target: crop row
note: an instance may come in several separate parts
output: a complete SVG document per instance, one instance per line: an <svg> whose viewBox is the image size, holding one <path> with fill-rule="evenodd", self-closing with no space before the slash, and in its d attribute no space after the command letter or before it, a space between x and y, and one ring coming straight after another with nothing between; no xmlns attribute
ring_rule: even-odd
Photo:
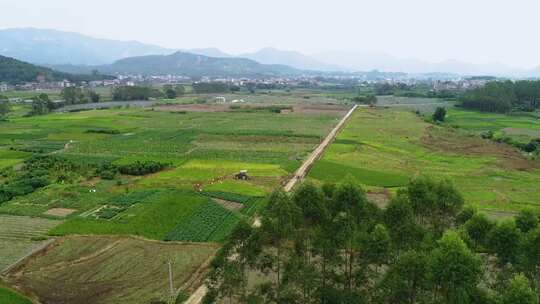
<svg viewBox="0 0 540 304"><path fill-rule="evenodd" d="M205 204L201 205L190 217L175 227L165 238L165 240L172 241L186 241L197 242L218 241L221 236L227 236L234 227L238 221L237 217L232 212L209 200Z"/></svg>

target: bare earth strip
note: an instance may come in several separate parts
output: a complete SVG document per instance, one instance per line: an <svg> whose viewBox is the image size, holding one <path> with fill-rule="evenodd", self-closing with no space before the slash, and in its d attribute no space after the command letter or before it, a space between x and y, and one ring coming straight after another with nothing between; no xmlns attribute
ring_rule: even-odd
<svg viewBox="0 0 540 304"><path fill-rule="evenodd" d="M287 192L291 191L306 175L309 171L315 161L319 159L326 148L334 139L338 133L343 127L347 121L351 116L358 106L359 105L354 105L347 113L321 143L311 154L304 162L300 168L295 172L295 174L284 187L284 190ZM185 303L186 304L199 304L202 300L208 291L207 286L203 284L195 291ZM260 220L256 218L252 226L260 226Z"/></svg>

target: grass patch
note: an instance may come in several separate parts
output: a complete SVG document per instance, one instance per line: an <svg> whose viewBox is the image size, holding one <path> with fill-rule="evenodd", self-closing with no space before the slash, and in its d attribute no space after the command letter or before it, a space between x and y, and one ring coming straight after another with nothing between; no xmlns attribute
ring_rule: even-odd
<svg viewBox="0 0 540 304"><path fill-rule="evenodd" d="M3 287L0 286L0 300L2 304L32 304L32 301L22 295L18 293L13 290Z"/></svg>
<svg viewBox="0 0 540 304"><path fill-rule="evenodd" d="M314 165L310 173L310 176L319 180L327 182L341 182L348 178L352 177L355 180L363 184L371 186L386 187L397 187L404 186L408 183L409 179L407 176L397 173L376 171L367 169L357 168L350 166L343 165L329 161L321 160Z"/></svg>

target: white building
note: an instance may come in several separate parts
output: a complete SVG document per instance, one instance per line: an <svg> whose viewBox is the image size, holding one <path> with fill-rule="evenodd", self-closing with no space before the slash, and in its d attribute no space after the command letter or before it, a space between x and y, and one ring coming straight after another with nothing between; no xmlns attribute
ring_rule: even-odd
<svg viewBox="0 0 540 304"><path fill-rule="evenodd" d="M218 103L226 103L227 101L226 97L222 96L217 96L216 98L215 96L215 101Z"/></svg>
<svg viewBox="0 0 540 304"><path fill-rule="evenodd" d="M3 83L0 83L0 92L4 92L8 91L9 88L7 84Z"/></svg>

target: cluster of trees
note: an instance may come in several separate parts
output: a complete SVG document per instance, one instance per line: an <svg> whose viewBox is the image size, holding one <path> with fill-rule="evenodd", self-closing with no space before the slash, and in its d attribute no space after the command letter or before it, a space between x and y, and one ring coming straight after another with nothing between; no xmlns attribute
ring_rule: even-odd
<svg viewBox="0 0 540 304"><path fill-rule="evenodd" d="M220 93L226 93L230 91L229 86L229 85L225 83L213 82L195 82L197 83L193 83L193 89L195 93L199 94Z"/></svg>
<svg viewBox="0 0 540 304"><path fill-rule="evenodd" d="M32 109L29 114L30 116L37 115L43 115L48 113L65 105L79 104L90 103L96 103L100 101L100 95L95 92L91 90L85 90L79 87L70 87L62 89L61 96L64 101L59 101L55 102L51 100L47 94L43 93L38 95L33 98Z"/></svg>
<svg viewBox="0 0 540 304"><path fill-rule="evenodd" d="M460 94L458 91L446 90L440 90L434 91L436 90L430 90L423 96L417 96L420 97L434 98L449 99L455 99L459 98Z"/></svg>
<svg viewBox="0 0 540 304"><path fill-rule="evenodd" d="M367 95L365 96L356 96L351 98L351 101L362 104L366 104L371 106L376 104L377 102L377 97L374 95Z"/></svg>
<svg viewBox="0 0 540 304"><path fill-rule="evenodd" d="M462 98L462 107L483 111L503 113L507 113L514 109L525 111L531 111L540 108L540 81L534 81L525 80L516 82L508 81L497 81L489 82L484 86L467 91Z"/></svg>
<svg viewBox="0 0 540 304"><path fill-rule="evenodd" d="M432 117L434 122L444 122L446 115L446 108L442 107L437 107Z"/></svg>
<svg viewBox="0 0 540 304"><path fill-rule="evenodd" d="M144 86L120 86L113 89L112 96L113 101L129 101L144 100L148 100L152 97L158 97L160 94L160 92L150 87Z"/></svg>
<svg viewBox="0 0 540 304"><path fill-rule="evenodd" d="M173 87L172 85L164 85L163 88L163 92L166 97L166 98L171 99L181 96L185 94L185 87L182 85L177 85Z"/></svg>
<svg viewBox="0 0 540 304"><path fill-rule="evenodd" d="M203 303L214 303L220 299L229 303L424 303L500 303L504 304L517 303L537 304L540 281L540 231L538 214L529 211L523 212L514 220L496 223L470 208L463 208L464 199L450 182L420 178L413 181L396 195L385 209L381 209L369 201L361 188L350 181L339 185L327 184L319 188L308 183L302 185L291 195L278 190L270 196L267 207L262 215L260 227L254 227L244 222L239 224L212 263L207 285L210 289Z"/></svg>
<svg viewBox="0 0 540 304"><path fill-rule="evenodd" d="M375 94L378 95L390 95L394 94L394 90L396 89L393 85L386 83L382 84L379 84L375 85L374 90Z"/></svg>
<svg viewBox="0 0 540 304"><path fill-rule="evenodd" d="M42 115L46 114L59 107L62 104L53 103L55 102L51 101L48 95L44 93L42 93L32 99L33 100L32 104L32 108L28 115L32 116L35 115Z"/></svg>
<svg viewBox="0 0 540 304"><path fill-rule="evenodd" d="M138 161L128 164L121 165L117 165L110 163L104 163L97 167L96 171L96 175L100 176L101 178L110 180L115 178L119 173L127 175L140 176L155 173L165 169L165 168L170 167L170 163L165 163L154 161Z"/></svg>
<svg viewBox="0 0 540 304"><path fill-rule="evenodd" d="M23 167L20 171L14 171L10 169L4 169L2 173L4 181L0 186L0 204L4 202L8 201L17 196L25 195L49 184L54 181L64 181L69 180L76 170L78 170L78 166L71 162L63 158L56 156L48 156L38 155L25 160Z"/></svg>
<svg viewBox="0 0 540 304"><path fill-rule="evenodd" d="M170 166L171 164L154 161L136 161L136 162L129 164L119 166L118 169L120 173L128 175L134 175L138 176L145 175L158 172Z"/></svg>
<svg viewBox="0 0 540 304"><path fill-rule="evenodd" d="M67 87L62 90L61 96L64 101L64 103L70 105L75 104L94 103L98 103L100 100L100 95L94 91L90 90L85 90L79 87Z"/></svg>

